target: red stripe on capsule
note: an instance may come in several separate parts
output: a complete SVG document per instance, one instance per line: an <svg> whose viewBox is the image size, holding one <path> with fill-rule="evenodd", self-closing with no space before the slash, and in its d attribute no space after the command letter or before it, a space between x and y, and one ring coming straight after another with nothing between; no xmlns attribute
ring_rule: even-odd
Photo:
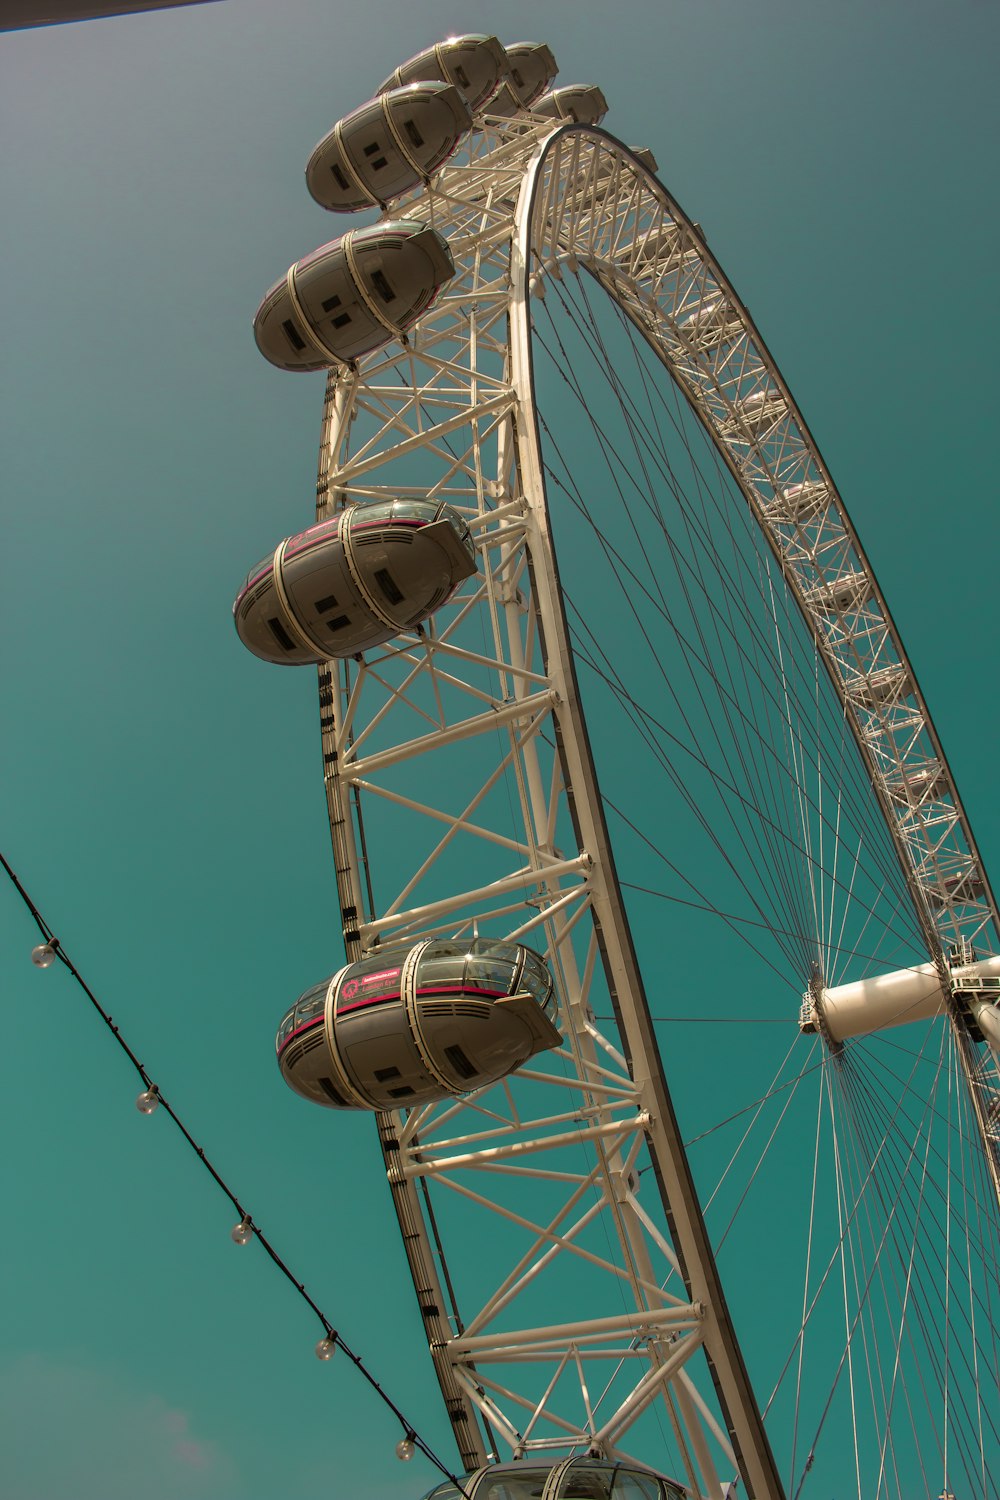
<svg viewBox="0 0 1000 1500"><path fill-rule="evenodd" d="M277 1055L280 1057L283 1052L294 1038L318 1025L323 1024L324 1017L322 1014L303 1024L291 1032L278 1049Z"/></svg>

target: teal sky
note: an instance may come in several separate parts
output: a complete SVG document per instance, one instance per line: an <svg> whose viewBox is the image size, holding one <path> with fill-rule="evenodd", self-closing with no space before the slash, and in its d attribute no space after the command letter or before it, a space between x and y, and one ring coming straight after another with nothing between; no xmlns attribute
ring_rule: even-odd
<svg viewBox="0 0 1000 1500"><path fill-rule="evenodd" d="M229 606L248 565L310 518L323 379L280 374L256 354L249 324L262 292L290 262L341 230L307 195L301 174L312 145L407 56L456 29L549 42L564 80L599 82L611 106L604 126L630 144L652 146L664 184L700 224L771 348L838 482L913 659L986 859L996 869L995 512L996 8L985 0L688 0L620 6L379 0L357 8L314 0L227 0L221 4L0 36L0 201L4 220L2 848L93 988L278 1249L428 1438L453 1461L369 1120L310 1112L279 1083L272 1034L286 1003L342 960L310 673L267 671L237 645ZM316 1364L316 1324L259 1251L230 1244L231 1210L163 1117L136 1114L134 1075L63 970L32 970L34 928L11 889L0 892L0 960L8 1025L1 1088L4 1127L0 1450L9 1500L267 1500L316 1494L412 1500L435 1479L428 1464L394 1459L398 1427L343 1360Z"/></svg>

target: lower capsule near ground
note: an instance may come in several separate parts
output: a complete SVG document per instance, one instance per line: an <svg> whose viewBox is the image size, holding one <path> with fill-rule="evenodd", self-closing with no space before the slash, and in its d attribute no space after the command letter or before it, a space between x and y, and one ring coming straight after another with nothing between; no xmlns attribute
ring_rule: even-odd
<svg viewBox="0 0 1000 1500"><path fill-rule="evenodd" d="M471 126L471 113L462 93L451 83L427 81L388 91L342 119L315 148L306 167L306 184L315 201L331 211L352 211L384 203L416 186L443 164Z"/></svg>
<svg viewBox="0 0 1000 1500"><path fill-rule="evenodd" d="M555 1461L527 1452L522 1459L507 1462L490 1463L463 1477L461 1491L450 1481L437 1485L423 1496L425 1500L506 1500L582 1500L668 1500L689 1500L692 1492L677 1481L649 1470L633 1460L610 1459L579 1455ZM722 1485L722 1500L735 1493L735 1486Z"/></svg>
<svg viewBox="0 0 1000 1500"><path fill-rule="evenodd" d="M553 1003L553 983L546 963L534 950L510 942L479 938L466 941L440 939L390 947L352 964L305 992L284 1016L276 1037L277 1058L284 1080L301 1096L328 1107L392 1110L468 1092L509 1075L536 1053L559 1045L561 1036L549 1016Z"/></svg>
<svg viewBox="0 0 1000 1500"><path fill-rule="evenodd" d="M418 219L389 220L345 234L295 263L266 293L254 318L254 333L260 353L279 368L296 371L318 370L357 359L404 333L430 305L438 290L454 276L455 267L446 240L436 231Z"/></svg>
<svg viewBox="0 0 1000 1500"><path fill-rule="evenodd" d="M409 83L435 79L451 83L459 87L472 110L482 106L496 90L504 78L507 68L507 57L505 49L496 37L483 34L467 34L451 38L416 55L400 66L380 87L378 92L383 93Z"/></svg>
<svg viewBox="0 0 1000 1500"><path fill-rule="evenodd" d="M284 541L248 575L233 607L234 619L240 639L257 657L282 664L303 664L350 656L385 642L428 617L449 599L461 582L476 571L476 552L466 521L456 509L432 500L400 499L356 505Z"/></svg>

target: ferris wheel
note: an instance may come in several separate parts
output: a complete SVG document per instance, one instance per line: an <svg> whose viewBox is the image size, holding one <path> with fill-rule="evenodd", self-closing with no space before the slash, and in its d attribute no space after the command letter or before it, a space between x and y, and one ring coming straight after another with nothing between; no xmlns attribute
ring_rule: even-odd
<svg viewBox="0 0 1000 1500"><path fill-rule="evenodd" d="M261 352L287 370L328 370L315 519L249 573L234 610L243 641L267 661L318 664L323 764L347 962L289 1007L276 1041L285 1080L319 1105L373 1110L426 1337L471 1497L842 1494L991 1496L1000 1481L1000 1357L991 1314L1000 1234L1000 948L995 900L941 746L876 580L829 472L752 319L692 222L658 181L650 152L630 150L600 127L607 107L598 87L558 87L548 47L457 37L412 59L316 147L306 173L312 195L331 211L373 210L372 220L298 261L264 298L255 324Z"/></svg>

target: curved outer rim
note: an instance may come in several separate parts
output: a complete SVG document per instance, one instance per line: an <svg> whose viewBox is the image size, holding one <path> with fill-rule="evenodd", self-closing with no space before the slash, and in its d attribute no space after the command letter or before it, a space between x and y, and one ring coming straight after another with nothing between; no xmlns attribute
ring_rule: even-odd
<svg viewBox="0 0 1000 1500"><path fill-rule="evenodd" d="M528 278L532 254L538 189L546 157L567 131L559 129L544 141L525 171L511 249L510 340L512 383L518 398L517 444L526 502L534 516L551 561L551 569L534 571L534 591L543 598L542 617L557 622L558 639L546 638L542 644L547 669L556 676L563 702L554 714L565 727L560 739L581 847L594 857L595 916L611 918L598 929L615 1014L634 1076L650 1090L653 1111L648 1130L657 1182L691 1302L704 1304L704 1344L712 1376L748 1497L782 1497L784 1491L730 1318L713 1253L668 1090L621 893L580 697L549 519L535 402Z"/></svg>
<svg viewBox="0 0 1000 1500"><path fill-rule="evenodd" d="M516 388L524 397L515 424L519 444L523 444L522 464L534 463L535 478L532 488L536 490L541 479L541 465L536 432L524 433L526 412L533 409L527 287L532 218L542 165L557 142L572 134L582 135L608 147L646 182L671 218L689 233L697 253L739 315L771 379L784 397L788 409L809 447L843 528L872 586L891 643L909 677L907 697L915 700L923 715L923 726L940 762L960 828L983 881L995 923L996 909L966 816L953 785L939 741L892 623L866 557L857 541L857 536L839 501L836 489L789 392L745 308L705 245L701 236L656 179L637 158L610 135L597 127L568 124L551 128L523 171L517 214L517 233L512 243L511 272L515 290L509 300L514 354L517 363ZM321 726L323 730L331 827L344 922L345 941L349 959L360 955L359 915L361 908L361 866L358 860L354 831L348 808L350 795L347 782L342 780L333 762L337 759L333 744L335 690L331 664L325 663L320 668ZM411 1260L411 1268L434 1353L434 1330L441 1320L428 1318L422 1299L433 1296L440 1302L440 1281L425 1237L417 1232L416 1216L420 1211L412 1182L394 1186L394 1196L401 1227ZM339 452L357 380L357 370L352 368L346 379L342 370L328 388L326 426L330 437L325 451L332 455ZM723 1395L723 1408L731 1409L733 1394L738 1398L743 1388L741 1377L742 1362L734 1340L727 1341L724 1330L720 1330L719 1311L725 1307L719 1296L709 1312L713 1326L711 1343L715 1351L715 1377L719 1380L718 1353L720 1349L729 1366L723 1374L729 1396ZM765 1435L761 1432L751 1396L751 1415L743 1422L748 1441L755 1444L758 1433L764 1442L758 1455L758 1485L752 1485L750 1473L746 1473L748 1493L782 1495L781 1486L775 1475ZM464 1446L459 1430L461 1426L468 1435L471 1415L467 1401L448 1390L446 1372L435 1358L446 1401L463 1453L475 1453L477 1440L470 1435ZM651 1058L654 1062L654 1073L659 1067L658 1055L651 1031L640 1014L632 1029L639 1046L632 1046L632 1059L644 1066ZM378 1117L379 1134L388 1165L398 1150L399 1116L381 1113ZM879 789L880 799L911 891L917 883L913 868L908 862L888 805L888 796L873 773L872 780ZM596 784L585 739L569 735L570 745L566 745L567 736L563 736L563 751L572 750L585 777L589 775L580 785L591 789ZM551 617L562 622L563 640L556 646L562 658L560 668L575 688L575 676L565 634L565 619L558 596L555 602L559 612ZM915 899L919 917L927 935L931 951L941 960L941 942L921 899ZM794 595L805 620L815 638L823 644L816 618L810 615L805 597L801 590L795 590ZM621 963L626 971L634 963L626 924L623 936L616 932ZM739 477L718 435L695 404L696 412L716 439L718 448L739 483ZM874 763L860 737L853 716L849 716L864 762L870 773L875 771ZM601 879L604 900L617 893L617 883L610 863L611 880ZM327 506L334 503L338 488L335 465L329 474ZM651 1122L657 1130L668 1132L673 1123L669 1115L669 1100L666 1099L668 1114ZM398 204L396 210L417 217L422 216L419 200L409 200L406 209ZM544 496L535 496L534 513L545 525ZM694 1199L694 1217L688 1226L697 1242L700 1211ZM599 801L594 828L606 838ZM835 685L842 698L841 683L827 662ZM659 1094L656 1078L641 1080ZM671 1229L676 1233L676 1220L669 1208L667 1214ZM603 847L599 838L594 848L600 858ZM763 527L773 550L777 550L767 529ZM570 714L578 713L578 703L574 700ZM678 1176L683 1179L687 1170L685 1163ZM687 394L683 381L678 379L677 384ZM546 642L551 657L553 642ZM748 1455L743 1443L743 1463ZM323 458L321 449L321 480L323 476ZM613 981L614 975L609 965L609 976ZM555 578L553 565L551 583ZM670 366L661 353L665 365Z"/></svg>
<svg viewBox="0 0 1000 1500"><path fill-rule="evenodd" d="M698 246L698 253L738 312L744 326L817 463L837 514L871 587L896 656L912 687L908 695L916 701L927 733L940 764L966 842L991 909L994 926L1000 931L1000 912L966 812L960 798L938 734L872 566L821 453L777 365L748 310L697 229L663 185L630 150L600 126L566 124L547 138L532 169L536 172L556 141L575 134L597 138L620 156L625 157L661 202L672 220L689 229ZM853 714L848 712L848 722L877 794L932 958L941 959L942 939L922 900L912 887L912 870L879 774ZM785 573L803 618L820 649L821 656L842 702L848 707L842 682L828 660L819 626L793 574ZM655 341L649 338L648 330L639 329L664 364L714 441L719 437ZM716 440L717 450L756 514L752 493L742 479L726 446ZM763 527L765 537L780 563L780 558L769 531ZM533 409L534 389L532 373L529 384ZM536 176L531 208L535 208Z"/></svg>
<svg viewBox="0 0 1000 1500"><path fill-rule="evenodd" d="M920 714L921 728L933 749L971 861L967 874L979 882L995 935L1000 932L997 903L969 821L928 708L877 579L823 457L779 369L744 304L689 218L659 181L632 152L599 126L565 125L546 138L527 172L531 179L530 204L519 203L517 253L512 249L512 281L521 290L512 296L512 306L529 326L526 308L532 242L531 222L537 209L537 189L543 163L558 141L574 135L593 138L630 164L661 203L671 220L689 230L701 260L710 268L723 296L732 303L764 366L771 384L781 395L818 468L833 508L867 581L907 690ZM977 1077L977 1050L952 998L947 948L948 938L957 932L943 909L940 925L935 924L925 890L921 887L881 772L846 693L846 685L823 638L821 616L813 613L793 569L786 566L771 531L759 516L759 499L741 475L727 446L659 343L623 308L678 386L711 439L754 514L817 648L838 698L879 803L931 961L936 965L941 980L943 1009L948 1013L993 1185L1000 1201L1000 1145L989 1130L985 1092ZM530 337L520 373L528 399L521 409L536 412ZM1000 1056L988 1038L995 1066L1000 1068ZM821 1006L816 1006L819 1029L824 1031ZM929 845L934 835L928 831L923 841ZM600 283L610 296L612 288ZM533 444L538 444L536 423Z"/></svg>

